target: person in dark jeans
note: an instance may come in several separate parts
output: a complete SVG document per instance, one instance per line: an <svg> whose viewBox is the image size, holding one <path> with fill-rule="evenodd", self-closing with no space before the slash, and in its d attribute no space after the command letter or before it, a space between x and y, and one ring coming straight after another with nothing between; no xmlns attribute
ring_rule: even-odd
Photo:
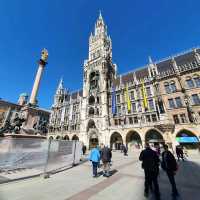
<svg viewBox="0 0 200 200"><path fill-rule="evenodd" d="M172 196L176 197L177 195L178 197L178 192L177 190L174 176L175 176L177 169L177 163L175 158L173 154L168 150L168 146L166 145L164 145L164 152L162 154L162 161L161 166L166 173L168 177L172 187Z"/></svg>
<svg viewBox="0 0 200 200"><path fill-rule="evenodd" d="M92 163L93 171L93 177L97 177L97 169L100 159L100 153L97 147L96 147L92 149L90 155L89 159Z"/></svg>
<svg viewBox="0 0 200 200"><path fill-rule="evenodd" d="M139 160L142 161L142 168L144 169L145 179L145 185L144 194L147 198L149 193L149 187L151 190L152 182L154 186L154 191L156 199L156 200L160 200L160 194L158 182L159 166L159 162L160 162L159 158L156 153L156 152L151 149L148 143L145 146L145 150L142 151L139 157Z"/></svg>

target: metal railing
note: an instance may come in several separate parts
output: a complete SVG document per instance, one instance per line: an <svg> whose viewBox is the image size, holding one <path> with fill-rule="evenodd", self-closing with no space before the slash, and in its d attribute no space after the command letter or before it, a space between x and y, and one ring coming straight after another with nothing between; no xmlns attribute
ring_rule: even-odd
<svg viewBox="0 0 200 200"><path fill-rule="evenodd" d="M82 143L78 141L53 140L25 138L0 138L0 183L2 183L14 180L45 174L51 174L71 167L74 165L79 163L82 155Z"/></svg>

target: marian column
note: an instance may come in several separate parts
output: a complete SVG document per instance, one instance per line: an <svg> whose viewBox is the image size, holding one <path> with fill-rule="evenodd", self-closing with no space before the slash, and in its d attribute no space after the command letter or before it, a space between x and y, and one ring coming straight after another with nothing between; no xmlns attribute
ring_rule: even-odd
<svg viewBox="0 0 200 200"><path fill-rule="evenodd" d="M33 86L31 95L29 103L32 105L36 105L37 101L36 103L36 98L38 91L41 78L44 68L47 63L48 55L48 51L45 49L43 49L41 53L41 59L39 61L39 65L37 73L35 79L34 84Z"/></svg>

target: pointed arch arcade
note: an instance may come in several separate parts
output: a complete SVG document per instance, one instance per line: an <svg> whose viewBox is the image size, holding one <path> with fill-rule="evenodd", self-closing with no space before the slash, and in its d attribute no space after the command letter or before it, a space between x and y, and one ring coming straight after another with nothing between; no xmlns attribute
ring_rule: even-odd
<svg viewBox="0 0 200 200"><path fill-rule="evenodd" d="M74 140L79 141L79 137L77 135L73 135L72 140Z"/></svg>
<svg viewBox="0 0 200 200"><path fill-rule="evenodd" d="M110 148L117 150L120 150L121 145L123 144L123 140L121 134L119 132L116 132L112 133L112 134L110 138Z"/></svg>
<svg viewBox="0 0 200 200"><path fill-rule="evenodd" d="M138 148L138 149L142 147L142 141L140 136L139 133L133 130L132 130L128 132L126 136L126 143L129 147L133 146L134 148Z"/></svg>
<svg viewBox="0 0 200 200"><path fill-rule="evenodd" d="M145 135L145 142L147 142L151 143L155 145L155 144L164 143L164 139L161 133L162 132L157 131L159 130L153 129L151 129L147 131Z"/></svg>

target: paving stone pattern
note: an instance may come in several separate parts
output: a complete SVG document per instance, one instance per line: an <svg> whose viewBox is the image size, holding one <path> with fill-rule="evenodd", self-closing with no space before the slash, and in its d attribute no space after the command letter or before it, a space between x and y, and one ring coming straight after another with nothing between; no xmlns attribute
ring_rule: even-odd
<svg viewBox="0 0 200 200"><path fill-rule="evenodd" d="M155 198L151 193L148 199L143 196L144 184L144 176L143 171L141 168L141 164L138 160L139 153L130 151L128 156L124 156L119 152L113 152L113 161L111 169L114 174L108 178L101 176L94 178L92 176L91 166L90 162L85 162L73 168L53 175L49 178L45 179L42 177L38 177L26 180L3 184L0 185L0 200L67 200L146 200L144 199L152 200ZM179 162L179 170L176 176L177 185L180 195L179 200L200 200L200 156L196 156L195 158L190 158L184 162ZM164 172L160 170L159 180L162 200L171 200L171 188L168 180ZM98 172L102 172L100 168Z"/></svg>

